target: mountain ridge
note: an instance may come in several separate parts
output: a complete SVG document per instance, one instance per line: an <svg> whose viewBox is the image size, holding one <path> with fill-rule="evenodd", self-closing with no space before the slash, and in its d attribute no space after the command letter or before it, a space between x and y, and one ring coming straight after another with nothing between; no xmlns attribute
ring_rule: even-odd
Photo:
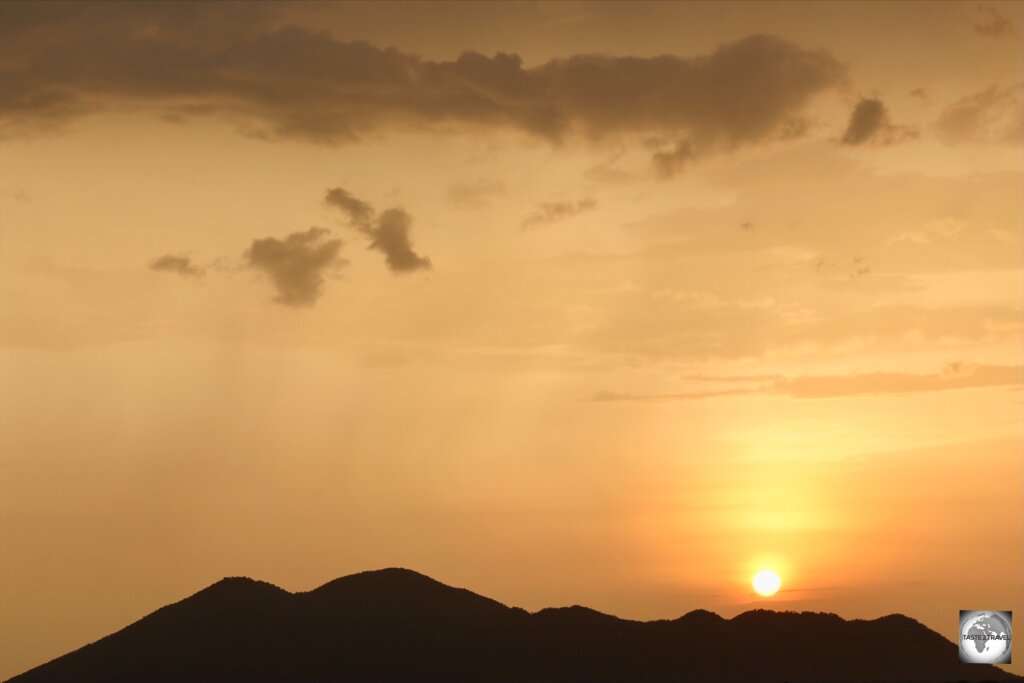
<svg viewBox="0 0 1024 683"><path fill-rule="evenodd" d="M632 621L577 605L528 612L404 568L393 567L344 576L307 591L294 593L269 583L245 577L226 577L179 601L160 608L119 631L9 679L7 683L141 683L279 683L377 681L382 683L459 682L513 683L571 681L657 683L672 681L830 683L884 683L938 681L1024 681L996 667L960 664L953 643L906 615L892 614L872 619L845 619L833 613L750 609L729 619L699 608L672 620Z"/></svg>

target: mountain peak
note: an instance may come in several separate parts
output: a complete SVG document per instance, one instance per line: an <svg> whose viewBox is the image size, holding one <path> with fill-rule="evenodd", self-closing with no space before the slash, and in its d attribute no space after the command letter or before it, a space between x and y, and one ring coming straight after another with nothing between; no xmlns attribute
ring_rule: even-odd
<svg viewBox="0 0 1024 683"><path fill-rule="evenodd" d="M579 605L572 605L563 607L548 607L535 612L533 616L545 619L556 620L560 623L593 623L613 621L618 622L625 621L617 617L600 612L591 608Z"/></svg>
<svg viewBox="0 0 1024 683"><path fill-rule="evenodd" d="M271 583L242 576L231 576L222 579L195 594L191 598L218 597L216 598L235 597L243 599L249 596L257 596L290 594L285 590Z"/></svg>
<svg viewBox="0 0 1024 683"><path fill-rule="evenodd" d="M703 609L695 609L683 615L674 621L676 622L691 623L724 623L726 620L715 612Z"/></svg>
<svg viewBox="0 0 1024 683"><path fill-rule="evenodd" d="M901 613L894 613L875 618L871 621L878 623L879 622L885 622L911 626L923 626L919 621Z"/></svg>
<svg viewBox="0 0 1024 683"><path fill-rule="evenodd" d="M210 588L218 587L231 589L236 588L243 589L258 586L269 586L283 590L267 582L244 576L229 576L221 579L210 586Z"/></svg>
<svg viewBox="0 0 1024 683"><path fill-rule="evenodd" d="M313 593L326 590L330 590L334 587L351 584L389 586L445 586L440 582L423 574L407 568L399 567L390 567L374 570L369 570L336 578L309 592Z"/></svg>

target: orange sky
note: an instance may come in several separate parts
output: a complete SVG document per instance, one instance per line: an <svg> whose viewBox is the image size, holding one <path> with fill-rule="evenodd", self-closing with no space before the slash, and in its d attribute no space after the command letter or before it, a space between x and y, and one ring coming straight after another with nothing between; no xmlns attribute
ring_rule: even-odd
<svg viewBox="0 0 1024 683"><path fill-rule="evenodd" d="M852 618L905 612L953 639L960 609L1024 610L1024 426L1022 408L1024 4L803 3L394 4L0 4L0 677L7 677L101 636L227 575L248 575L299 591L356 571L398 564L528 609L576 602L632 619L673 617L700 606L729 616L752 606L833 611ZM752 594L749 577L766 565L783 575L783 591L767 601Z"/></svg>

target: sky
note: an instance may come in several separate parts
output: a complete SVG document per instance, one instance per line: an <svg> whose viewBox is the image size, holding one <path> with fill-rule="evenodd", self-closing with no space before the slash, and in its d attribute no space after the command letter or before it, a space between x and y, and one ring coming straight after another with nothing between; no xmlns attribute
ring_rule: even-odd
<svg viewBox="0 0 1024 683"><path fill-rule="evenodd" d="M0 3L0 676L5 678L94 640L226 576L247 575L299 592L356 571L401 565L525 609L578 603L631 619L673 618L698 607L730 616L755 607L834 612L852 619L904 612L954 640L961 608L1024 611L1024 243L1024 3L133 3ZM783 576L774 598L756 597L749 579L766 566Z"/></svg>

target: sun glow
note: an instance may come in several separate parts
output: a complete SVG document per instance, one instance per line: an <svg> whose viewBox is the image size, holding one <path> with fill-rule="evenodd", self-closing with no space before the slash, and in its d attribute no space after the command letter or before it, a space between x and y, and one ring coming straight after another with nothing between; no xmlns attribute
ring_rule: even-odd
<svg viewBox="0 0 1024 683"><path fill-rule="evenodd" d="M769 597L775 594L781 586L781 579L777 572L770 569L763 569L755 574L752 581L753 588L757 594L765 597Z"/></svg>

